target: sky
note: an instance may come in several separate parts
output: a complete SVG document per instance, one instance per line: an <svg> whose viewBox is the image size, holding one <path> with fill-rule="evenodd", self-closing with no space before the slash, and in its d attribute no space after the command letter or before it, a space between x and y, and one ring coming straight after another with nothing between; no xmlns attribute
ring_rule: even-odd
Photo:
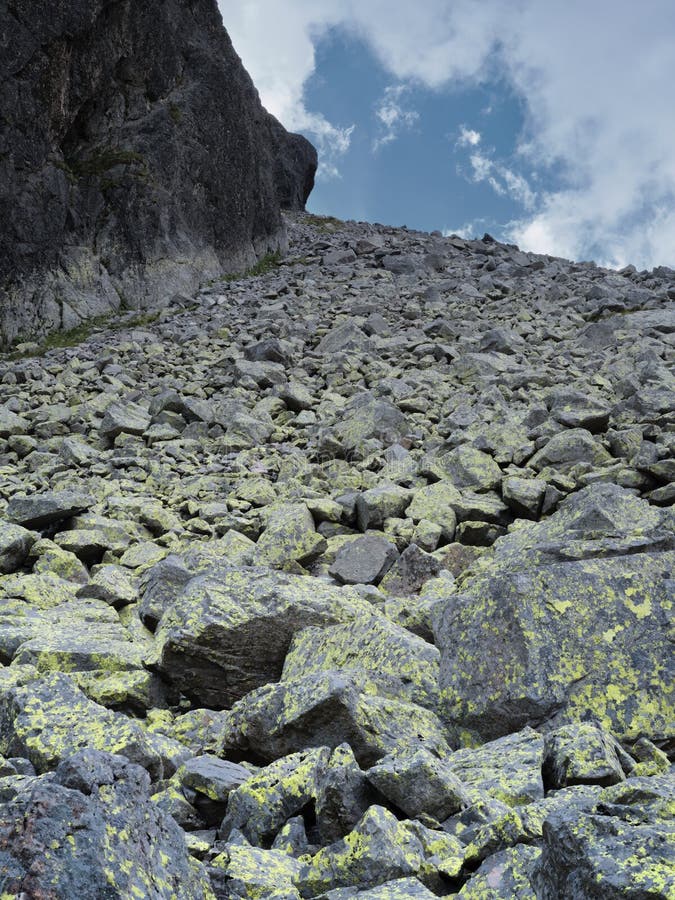
<svg viewBox="0 0 675 900"><path fill-rule="evenodd" d="M224 23L266 106L288 129L305 134L319 150L320 166L308 210L320 214L467 236L489 234L527 250L618 267L631 263L641 268L675 264L675 0L406 0L219 0Z"/></svg>

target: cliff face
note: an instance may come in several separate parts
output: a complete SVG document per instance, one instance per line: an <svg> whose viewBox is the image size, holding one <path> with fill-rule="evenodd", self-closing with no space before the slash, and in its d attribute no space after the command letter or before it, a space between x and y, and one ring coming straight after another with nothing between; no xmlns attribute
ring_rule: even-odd
<svg viewBox="0 0 675 900"><path fill-rule="evenodd" d="M40 10L29 0L0 0L0 344L26 334L75 325L80 319L124 307L157 304L211 276L249 265L262 253L278 248L286 240L279 207L302 208L312 187L316 163L316 150L300 136L288 134L265 110L226 33L215 0L54 0Z"/></svg>

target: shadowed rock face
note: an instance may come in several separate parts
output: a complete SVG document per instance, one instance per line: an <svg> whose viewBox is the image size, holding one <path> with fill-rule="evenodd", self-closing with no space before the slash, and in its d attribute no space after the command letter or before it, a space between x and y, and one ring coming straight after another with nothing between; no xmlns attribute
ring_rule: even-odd
<svg viewBox="0 0 675 900"><path fill-rule="evenodd" d="M0 1L0 311L0 342L45 329L74 327L80 319L124 307L166 302L175 292L190 290L200 280L250 265L259 255L282 246L286 239L279 207L302 208L313 186L317 152L303 137L288 134L265 110L224 29L215 0L56 0L39 10L28 0Z"/></svg>

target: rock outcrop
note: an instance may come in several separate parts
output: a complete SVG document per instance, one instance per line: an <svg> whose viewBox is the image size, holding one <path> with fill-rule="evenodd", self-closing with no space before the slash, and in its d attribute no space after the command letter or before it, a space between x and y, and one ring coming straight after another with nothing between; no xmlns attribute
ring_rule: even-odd
<svg viewBox="0 0 675 900"><path fill-rule="evenodd" d="M286 243L280 208L302 208L313 184L317 153L303 137L288 134L265 110L224 29L215 0L133 2L100 0L50 3L41 10L27 0L0 2L0 222L0 342L57 328L73 328L82 319L132 307L167 304L173 295L190 293L197 284L225 272L238 271Z"/></svg>

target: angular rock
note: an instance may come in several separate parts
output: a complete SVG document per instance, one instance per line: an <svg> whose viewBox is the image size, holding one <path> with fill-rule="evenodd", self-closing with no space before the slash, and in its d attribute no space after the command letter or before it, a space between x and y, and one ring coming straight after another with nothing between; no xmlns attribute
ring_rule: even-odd
<svg viewBox="0 0 675 900"><path fill-rule="evenodd" d="M54 773L40 779L29 779L10 802L0 803L0 848L3 858L3 890L7 896L59 897L107 897L111 898L179 896L188 900L214 900L206 870L189 855L181 828L149 799L149 774L123 757L86 748L63 760Z"/></svg>
<svg viewBox="0 0 675 900"><path fill-rule="evenodd" d="M219 831L221 839L227 840L235 829L242 833L249 842L258 846L273 838L290 817L297 814L317 796L317 776L328 762L329 752L324 747L290 755L277 761L253 774L229 795L227 812Z"/></svg>
<svg viewBox="0 0 675 900"><path fill-rule="evenodd" d="M359 766L349 745L345 743L340 745L333 750L327 763L317 774L315 805L317 822L322 842L328 844L345 837L355 826L374 801L374 793L365 774Z"/></svg>
<svg viewBox="0 0 675 900"><path fill-rule="evenodd" d="M452 771L468 790L473 789L482 794L486 794L510 806L524 805L543 797L544 789L541 774L544 750L544 738L529 727L520 732L488 743L477 748L457 750L446 762Z"/></svg>
<svg viewBox="0 0 675 900"><path fill-rule="evenodd" d="M251 777L251 771L239 765L208 754L188 759L176 773L176 777L185 786L205 796L214 801L226 801L232 792L236 790Z"/></svg>
<svg viewBox="0 0 675 900"><path fill-rule="evenodd" d="M226 708L252 690L280 677L285 656L295 633L311 625L329 625L371 614L370 606L354 594L326 585L320 586L314 579L276 574L254 569L224 569L219 576L201 576L192 580L182 594L163 616L156 636L158 669L182 691L201 705L213 708Z"/></svg>
<svg viewBox="0 0 675 900"><path fill-rule="evenodd" d="M462 900L539 900L533 888L531 878L535 865L541 854L541 848L520 844L515 847L490 856L462 888L457 896Z"/></svg>
<svg viewBox="0 0 675 900"><path fill-rule="evenodd" d="M286 656L281 681L291 681L322 672L339 671L345 673L351 671L356 675L365 673L382 695L417 704L436 711L438 703L438 650L427 642L381 616L371 615L343 625L307 628L296 634Z"/></svg>
<svg viewBox="0 0 675 900"><path fill-rule="evenodd" d="M394 544L384 538L373 535L365 535L355 540L345 543L338 552L335 560L330 567L329 574L343 584L378 584L386 574L397 558L398 553Z"/></svg>
<svg viewBox="0 0 675 900"><path fill-rule="evenodd" d="M562 472L566 472L574 466L580 463L589 464L595 467L599 467L612 463L612 457L592 435L588 430L581 428L573 428L556 434L529 460L528 465L539 471L547 467L551 467Z"/></svg>
<svg viewBox="0 0 675 900"><path fill-rule="evenodd" d="M142 435L151 424L151 416L145 408L131 402L122 403L114 402L107 407L99 428L99 432L104 439L112 440L120 434Z"/></svg>
<svg viewBox="0 0 675 900"><path fill-rule="evenodd" d="M607 786L621 782L626 778L617 752L622 753L621 749L613 738L594 725L583 723L565 726L546 735L545 745L544 776L548 787L557 789L576 784L596 784Z"/></svg>
<svg viewBox="0 0 675 900"><path fill-rule="evenodd" d="M673 680L668 642L669 575L673 562L673 552L640 553L635 551L672 546L673 532L663 513L614 485L592 485L569 498L555 515L542 523L523 526L497 543L494 556L473 579L465 581L462 594L453 596L437 614L435 633L442 653L441 686L447 701L448 716L461 729L478 730L485 739L545 721L560 725L593 716L606 729L622 737L650 736L657 744L666 737ZM633 651L640 646L639 658Z"/></svg>
<svg viewBox="0 0 675 900"><path fill-rule="evenodd" d="M424 749L419 749L412 755L403 754L386 757L367 771L368 781L385 797L410 818L416 818L425 813L441 822L471 802L463 788L462 783L454 773L450 762L438 758Z"/></svg>
<svg viewBox="0 0 675 900"><path fill-rule="evenodd" d="M380 696L375 693L376 686L364 676L355 676L349 673L325 672L260 688L239 701L230 711L220 752L249 752L264 760L270 761L308 747L325 746L333 749L345 742L350 745L360 766L369 766L394 749L424 746L440 755L449 752L442 723L432 712L416 705Z"/></svg>
<svg viewBox="0 0 675 900"><path fill-rule="evenodd" d="M22 756L29 758L39 773L48 771L83 748L119 754L147 769L153 777L162 778L164 771L172 774L185 752L177 742L146 732L138 725L121 714L114 713L88 700L65 675L55 674L6 691L0 699L0 754Z"/></svg>
<svg viewBox="0 0 675 900"><path fill-rule="evenodd" d="M301 564L310 562L320 556L326 547L326 540L316 532L313 519L305 504L292 503L272 507L267 516L266 527L256 545L255 556L257 563L276 568L282 568L296 562Z"/></svg>
<svg viewBox="0 0 675 900"><path fill-rule="evenodd" d="M668 900L675 892L675 872L672 849L675 838L675 817L672 810L675 791L672 779L667 776L632 779L604 790L593 812L561 809L545 822L542 854L533 874L536 897L546 900L563 897L601 897L607 900L629 897L659 900Z"/></svg>
<svg viewBox="0 0 675 900"><path fill-rule="evenodd" d="M356 502L356 512L358 527L364 532L368 529L378 529L383 527L386 518L401 517L410 503L410 495L407 490L394 484L384 484L358 495Z"/></svg>
<svg viewBox="0 0 675 900"><path fill-rule="evenodd" d="M354 830L344 839L321 850L302 866L299 887L303 895L312 896L331 889L351 886L364 888L385 883L391 880L410 876L431 874L433 864L427 865L428 852L425 843L428 836L422 826L415 827L412 823L398 821L393 814L380 806L371 806ZM457 874L461 868L463 857L461 846L457 840L448 836L441 837L437 831L430 833L439 836L440 850L438 864Z"/></svg>
<svg viewBox="0 0 675 900"><path fill-rule="evenodd" d="M480 492L492 490L500 485L502 477L502 472L496 461L489 455L467 444L463 444L436 459L431 469L440 479L450 481L455 487L460 489L465 488Z"/></svg>
<svg viewBox="0 0 675 900"><path fill-rule="evenodd" d="M12 573L19 569L28 556L30 550L38 536L21 526L7 523L0 523L0 574Z"/></svg>
<svg viewBox="0 0 675 900"><path fill-rule="evenodd" d="M441 563L431 554L426 553L414 544L411 544L400 556L385 576L380 585L382 591L389 595L400 596L407 596L418 593L426 582L438 576L442 569Z"/></svg>
<svg viewBox="0 0 675 900"><path fill-rule="evenodd" d="M30 495L25 497L14 496L8 505L7 510L7 517L12 521L26 528L39 530L72 517L91 508L95 503L94 498L85 493L73 491L58 491Z"/></svg>

